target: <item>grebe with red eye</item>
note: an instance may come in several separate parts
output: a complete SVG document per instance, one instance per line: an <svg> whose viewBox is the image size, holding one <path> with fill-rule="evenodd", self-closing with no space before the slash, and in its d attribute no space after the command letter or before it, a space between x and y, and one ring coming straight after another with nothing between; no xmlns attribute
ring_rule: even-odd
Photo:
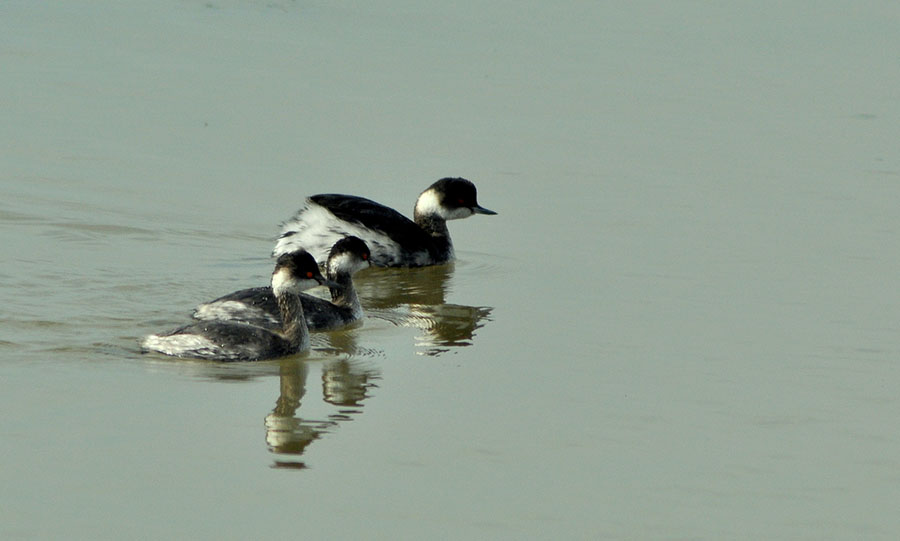
<svg viewBox="0 0 900 541"><path fill-rule="evenodd" d="M361 239L352 236L341 239L332 247L325 265L325 276L333 283L330 288L331 301L307 294L299 294L307 325L310 331L332 330L348 325L361 319L363 312L352 278L353 274L370 266L370 251ZM282 323L280 311L271 287L266 286L237 291L198 306L193 315L194 319L237 321L267 328L279 328Z"/></svg>
<svg viewBox="0 0 900 541"><path fill-rule="evenodd" d="M463 178L444 178L434 183L419 195L414 210L413 221L388 207L362 197L337 194L322 194L309 197L305 205L289 220L284 223L273 252L277 256L300 247L308 250L316 257L323 258L336 240L349 235L356 236L365 241L371 251L371 263L378 266L403 267L425 266L444 263L454 258L454 251L445 221L464 218L477 214L493 215L497 213L477 204L476 189L473 183Z"/></svg>
<svg viewBox="0 0 900 541"><path fill-rule="evenodd" d="M314 258L304 250L299 250L279 256L272 275L271 286L280 311L282 324L279 329L267 329L245 323L220 321L208 321L185 326L170 332L146 336L142 342L142 350L154 351L168 355L226 361L250 361L280 357L295 354L309 349L309 335L299 295L300 291L320 284L330 286L334 285L322 276Z"/></svg>

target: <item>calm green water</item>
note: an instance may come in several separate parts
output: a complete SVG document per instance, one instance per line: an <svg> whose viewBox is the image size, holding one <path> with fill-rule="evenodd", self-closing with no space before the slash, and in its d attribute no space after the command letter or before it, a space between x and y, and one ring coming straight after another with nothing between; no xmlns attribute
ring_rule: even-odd
<svg viewBox="0 0 900 541"><path fill-rule="evenodd" d="M900 533L900 302L899 273L900 125L899 12L892 3L820 2L814 6L748 2L717 6L691 2L597 3L324 3L223 1L4 3L0 6L0 396L0 539L228 538L499 539L895 539ZM306 195L325 191L363 194L410 213L415 196L432 181L453 174L475 180L481 203L500 214L451 223L459 261L438 269L365 271L358 280L368 315L361 328L315 336L309 356L262 363L218 364L139 354L138 337L183 323L196 303L268 279L272 238Z"/></svg>

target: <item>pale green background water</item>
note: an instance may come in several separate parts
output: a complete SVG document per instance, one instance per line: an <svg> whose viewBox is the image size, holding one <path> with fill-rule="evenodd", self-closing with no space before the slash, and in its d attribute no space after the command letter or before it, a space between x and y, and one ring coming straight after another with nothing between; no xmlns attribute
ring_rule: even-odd
<svg viewBox="0 0 900 541"><path fill-rule="evenodd" d="M436 3L432 2L168 1L154 2L3 2L0 6L0 482L0 537L6 539L239 538L488 539L894 539L900 536L900 297L897 240L900 229L900 10L894 2L556 2ZM482 204L500 214L450 224L460 260L452 267L412 272L370 272L359 279L371 315L359 330L318 336L309 359L228 366L138 354L138 337L182 323L195 303L267 279L272 236L307 194L329 191L363 194L408 212L419 190L447 174L475 180Z"/></svg>

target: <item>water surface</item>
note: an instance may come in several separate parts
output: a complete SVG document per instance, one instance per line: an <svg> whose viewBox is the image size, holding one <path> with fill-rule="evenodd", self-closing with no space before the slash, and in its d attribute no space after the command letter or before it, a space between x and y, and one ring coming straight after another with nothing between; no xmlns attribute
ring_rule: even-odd
<svg viewBox="0 0 900 541"><path fill-rule="evenodd" d="M900 196L900 94L898 12L890 3L819 2L815 8L748 1L719 6L688 2L482 4L222 1L127 4L5 2L0 9L0 238L0 453L0 538L239 538L286 535L324 538L895 539L898 534L900 300L897 203ZM410 213L417 194L435 179L453 174L477 182L480 202L500 214L451 223L459 261L431 269L364 271L358 282L368 316L359 328L315 335L310 355L260 363L219 364L140 354L138 337L184 323L195 304L268 279L273 236L309 193L341 192L365 195Z"/></svg>

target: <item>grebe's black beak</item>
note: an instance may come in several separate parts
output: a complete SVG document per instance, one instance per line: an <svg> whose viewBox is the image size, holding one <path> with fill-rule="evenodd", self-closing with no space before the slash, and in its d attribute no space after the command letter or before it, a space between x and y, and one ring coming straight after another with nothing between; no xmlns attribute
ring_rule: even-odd
<svg viewBox="0 0 900 541"><path fill-rule="evenodd" d="M495 215L498 213L497 212L487 209L478 205L476 205L472 207L472 211L477 214L491 215Z"/></svg>
<svg viewBox="0 0 900 541"><path fill-rule="evenodd" d="M342 286L341 285L337 283L327 279L328 278L321 277L321 279L317 278L316 279L320 284L326 287L331 288L342 288Z"/></svg>

